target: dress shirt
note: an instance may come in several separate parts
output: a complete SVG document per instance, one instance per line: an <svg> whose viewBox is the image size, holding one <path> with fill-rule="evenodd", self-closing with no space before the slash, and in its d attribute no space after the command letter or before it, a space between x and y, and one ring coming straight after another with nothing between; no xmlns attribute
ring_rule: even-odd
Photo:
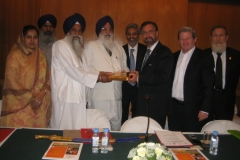
<svg viewBox="0 0 240 160"><path fill-rule="evenodd" d="M225 86L225 80L226 66L226 51L224 51L220 57L221 57L222 63L222 76L223 74L222 79L222 84L223 86L222 87L224 90ZM212 54L214 58L215 66L214 70L216 73L216 64L217 56L217 52L212 52Z"/></svg>
<svg viewBox="0 0 240 160"><path fill-rule="evenodd" d="M174 80L172 90L172 97L181 101L184 101L184 87L183 89L184 82L184 78L186 70L187 67L191 57L195 49L195 45L192 49L185 53L182 52L182 49L178 58L178 59L175 72Z"/></svg>
<svg viewBox="0 0 240 160"><path fill-rule="evenodd" d="M135 65L136 67L136 61L138 48L138 43L133 47L132 47L128 44L129 57L130 57L130 53L131 51L129 50L134 49L133 53Z"/></svg>

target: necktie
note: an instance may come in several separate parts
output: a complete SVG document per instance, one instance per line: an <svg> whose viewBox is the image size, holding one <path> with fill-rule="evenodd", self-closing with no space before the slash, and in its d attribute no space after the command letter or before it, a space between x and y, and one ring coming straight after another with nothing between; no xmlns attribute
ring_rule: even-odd
<svg viewBox="0 0 240 160"><path fill-rule="evenodd" d="M217 53L217 57L218 55L216 62L216 74L215 85L215 89L222 89L222 65L221 54L223 53Z"/></svg>
<svg viewBox="0 0 240 160"><path fill-rule="evenodd" d="M143 65L144 66L146 62L149 57L149 53L152 51L149 49L148 48L145 54L144 60L142 66L143 69Z"/></svg>
<svg viewBox="0 0 240 160"><path fill-rule="evenodd" d="M133 70L135 70L135 62L133 54L134 50L135 49L130 49L130 68L131 72Z"/></svg>
<svg viewBox="0 0 240 160"><path fill-rule="evenodd" d="M108 52L111 58L112 54L111 50L108 50Z"/></svg>

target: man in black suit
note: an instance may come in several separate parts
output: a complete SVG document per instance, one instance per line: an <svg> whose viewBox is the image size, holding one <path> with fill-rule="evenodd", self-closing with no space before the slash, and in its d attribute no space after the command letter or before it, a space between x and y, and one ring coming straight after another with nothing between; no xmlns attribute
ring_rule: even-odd
<svg viewBox="0 0 240 160"><path fill-rule="evenodd" d="M131 72L129 81L133 83L137 82L138 87L137 98L136 112L136 116L147 116L147 102L146 97L149 102L149 116L155 120L164 128L166 119L166 114L167 116L169 110L170 90L171 92L170 80L171 70L172 72L173 60L172 53L169 48L161 44L158 40L159 33L156 23L149 21L147 21L142 23L140 30L142 35L143 40L147 46L147 51L144 56L140 57L140 61L141 65L139 65L137 69L140 72Z"/></svg>
<svg viewBox="0 0 240 160"><path fill-rule="evenodd" d="M211 37L212 47L205 50L205 52L211 54L214 58L215 63L216 81L214 88L213 107L213 109L211 113L214 115L214 119L218 120L222 119L223 120L233 120L236 95L236 90L239 78L240 72L240 52L232 48L228 47L227 46L228 34L227 29L223 26L218 25L220 26L215 26L211 29L210 33ZM221 66L217 67L219 63L220 61ZM220 73L219 79L218 77L219 73Z"/></svg>
<svg viewBox="0 0 240 160"><path fill-rule="evenodd" d="M135 67L142 64L139 64L139 57L145 56L144 55L146 51L146 46L140 43L138 43L140 31L140 29L138 25L134 23L130 23L126 28L125 30L126 38L128 42L128 43L123 46L124 49L127 57L127 65L130 70L138 70L139 67ZM132 117L135 117L136 101L136 95L137 85L127 82L124 81L122 84L122 124L128 119L129 111L129 106L131 102L132 110L131 108L132 113Z"/></svg>
<svg viewBox="0 0 240 160"><path fill-rule="evenodd" d="M209 113L211 109L213 90L214 78L214 61L210 53L204 53L198 48L194 46L197 40L195 31L189 27L182 27L178 32L178 40L181 50L173 54L174 60L174 64L172 76L172 92L171 109L172 113L168 117L168 121L169 129L174 131L193 132L199 132L204 124L207 123L207 118Z"/></svg>

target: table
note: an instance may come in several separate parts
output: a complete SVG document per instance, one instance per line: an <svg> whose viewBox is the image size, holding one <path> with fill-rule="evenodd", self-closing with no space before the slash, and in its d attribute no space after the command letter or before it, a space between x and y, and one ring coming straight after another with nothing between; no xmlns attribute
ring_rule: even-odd
<svg viewBox="0 0 240 160"><path fill-rule="evenodd" d="M38 134L47 135L53 135L55 134L61 136L63 134L62 130L50 130L44 129L46 130L38 129L17 129L9 138L0 148L0 160L40 160L51 143L51 141L47 139L40 139L36 140L34 136ZM80 157L80 160L105 160L109 159L120 160L126 160L129 152L132 148L136 147L140 143L144 140L140 140L138 141L117 143L113 144L113 151L110 151L106 154L100 154L102 153L94 154L92 153L91 144L84 144ZM201 150L210 160L229 160L227 159L236 160L240 160L240 140L231 135L219 135L219 148L218 155L214 156L209 154L207 150ZM119 133L111 133L113 138L134 137L132 136L146 135L143 133L123 133L117 132ZM149 141L155 142L159 142L155 134L149 138ZM196 134L199 140L202 138L202 135Z"/></svg>

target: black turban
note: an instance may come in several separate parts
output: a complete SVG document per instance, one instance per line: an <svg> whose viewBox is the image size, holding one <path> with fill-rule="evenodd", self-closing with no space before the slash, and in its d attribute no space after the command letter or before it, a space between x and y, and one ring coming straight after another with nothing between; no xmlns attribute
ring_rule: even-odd
<svg viewBox="0 0 240 160"><path fill-rule="evenodd" d="M86 25L85 19L84 18L81 14L77 13L75 13L75 14L69 17L64 21L63 26L64 33L67 34L75 24L76 22L80 22L78 23L80 24L82 28L82 32L84 32Z"/></svg>
<svg viewBox="0 0 240 160"><path fill-rule="evenodd" d="M114 29L114 23L111 17L110 16L106 16L98 20L98 21L96 25L96 33L98 37L99 35L99 34L101 31L102 27L104 27L105 26L107 22L111 25L112 29Z"/></svg>
<svg viewBox="0 0 240 160"><path fill-rule="evenodd" d="M51 23L54 28L55 28L57 24L57 20L55 16L51 14L47 14L45 15L44 15L39 18L37 24L38 22L38 27L40 28L48 21Z"/></svg>

